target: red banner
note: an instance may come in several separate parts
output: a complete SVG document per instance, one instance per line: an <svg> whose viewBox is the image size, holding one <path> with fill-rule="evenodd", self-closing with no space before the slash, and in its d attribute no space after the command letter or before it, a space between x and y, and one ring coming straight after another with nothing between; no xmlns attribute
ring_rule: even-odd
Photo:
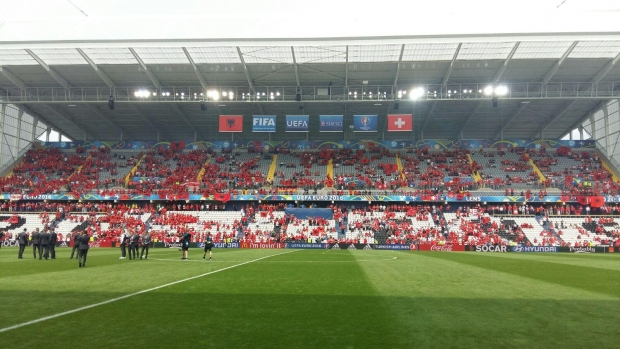
<svg viewBox="0 0 620 349"><path fill-rule="evenodd" d="M219 132L243 132L243 115L219 115Z"/></svg>
<svg viewBox="0 0 620 349"><path fill-rule="evenodd" d="M449 244L445 245L431 244L421 244L418 246L418 250L423 251L465 251L465 246L463 245L457 245Z"/></svg>
<svg viewBox="0 0 620 349"><path fill-rule="evenodd" d="M215 193L214 196L214 200L219 201L226 202L230 200L231 195L230 193L222 194Z"/></svg>
<svg viewBox="0 0 620 349"><path fill-rule="evenodd" d="M89 248L108 248L112 247L112 241L93 241L89 242ZM72 239L69 244L69 247L73 247L74 243Z"/></svg>
<svg viewBox="0 0 620 349"><path fill-rule="evenodd" d="M387 128L388 132L401 131L412 131L413 127L412 114L397 114L393 115L387 115L388 121L388 126Z"/></svg>
<svg viewBox="0 0 620 349"><path fill-rule="evenodd" d="M286 243L261 243L245 242L241 242L240 247L240 248L253 249L282 249L286 247Z"/></svg>

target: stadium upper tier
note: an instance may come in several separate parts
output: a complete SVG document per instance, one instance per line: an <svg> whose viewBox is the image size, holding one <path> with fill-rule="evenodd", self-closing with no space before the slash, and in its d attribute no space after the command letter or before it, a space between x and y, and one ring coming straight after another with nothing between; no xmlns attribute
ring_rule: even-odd
<svg viewBox="0 0 620 349"><path fill-rule="evenodd" d="M545 196L549 192L564 196L591 195L618 195L620 187L595 150L562 147L557 149L513 148L432 150L428 149L391 150L377 147L366 149L325 149L317 151L277 149L269 151L255 150L177 150L158 148L145 151L99 149L87 152L83 149L61 150L57 148L29 150L21 161L16 164L10 174L0 180L3 193L35 195L63 193L79 194L94 193L102 195L135 194L151 195L156 193L169 199L186 200L190 194L243 193L270 194L284 193L305 194L318 192L344 194L352 193L403 193L415 195L467 195Z"/></svg>

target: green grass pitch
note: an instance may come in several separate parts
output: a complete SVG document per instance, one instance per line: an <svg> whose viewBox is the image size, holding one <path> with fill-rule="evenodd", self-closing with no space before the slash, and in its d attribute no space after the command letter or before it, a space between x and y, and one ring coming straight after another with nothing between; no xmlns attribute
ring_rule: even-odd
<svg viewBox="0 0 620 349"><path fill-rule="evenodd" d="M119 249L90 249L87 268L78 268L77 260L69 260L69 249L57 249L57 260L33 260L30 247L19 261L16 248L1 248L0 253L0 348L375 348L620 348L620 254L466 253L393 251L259 250L215 249L213 261L202 261L200 249L190 250L190 261L181 261L177 249L151 249L150 260L119 260ZM76 309L82 310L58 316Z"/></svg>

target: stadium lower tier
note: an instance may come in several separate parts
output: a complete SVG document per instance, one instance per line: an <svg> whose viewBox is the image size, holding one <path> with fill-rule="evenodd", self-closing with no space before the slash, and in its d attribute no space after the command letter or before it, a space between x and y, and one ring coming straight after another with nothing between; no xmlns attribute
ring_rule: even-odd
<svg viewBox="0 0 620 349"><path fill-rule="evenodd" d="M59 241L70 242L73 235L79 231L86 231L94 241L118 243L123 232L136 232L141 234L148 230L156 242L178 243L181 234L190 233L192 242L202 242L209 232L216 243L238 242L257 243L279 243L290 242L313 243L349 243L406 245L411 243L450 245L556 246L577 247L612 246L620 244L620 228L613 215L590 216L570 215L559 216L547 215L548 211L538 211L537 215L525 214L498 214L496 210L486 212L478 206L460 207L455 211L443 210L435 207L402 205L393 207L379 206L360 209L348 209L337 207L290 212L277 207L265 209L248 206L236 211L190 211L126 209L113 209L106 212L5 213L0 215L0 228L5 234L4 245L12 245L20 232L25 231L30 234L36 230L51 228L56 231ZM297 212L304 212L305 216L296 217ZM321 210L321 214L314 215L314 210Z"/></svg>

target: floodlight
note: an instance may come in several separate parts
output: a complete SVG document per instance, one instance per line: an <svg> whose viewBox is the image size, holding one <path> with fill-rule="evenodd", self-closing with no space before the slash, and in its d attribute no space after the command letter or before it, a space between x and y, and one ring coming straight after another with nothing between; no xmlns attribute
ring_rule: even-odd
<svg viewBox="0 0 620 349"><path fill-rule="evenodd" d="M492 86L489 86L485 87L483 91L485 95L489 96L493 94L493 88Z"/></svg>
<svg viewBox="0 0 620 349"><path fill-rule="evenodd" d="M495 88L495 94L498 96L504 96L508 94L508 87L504 85L500 85Z"/></svg>

